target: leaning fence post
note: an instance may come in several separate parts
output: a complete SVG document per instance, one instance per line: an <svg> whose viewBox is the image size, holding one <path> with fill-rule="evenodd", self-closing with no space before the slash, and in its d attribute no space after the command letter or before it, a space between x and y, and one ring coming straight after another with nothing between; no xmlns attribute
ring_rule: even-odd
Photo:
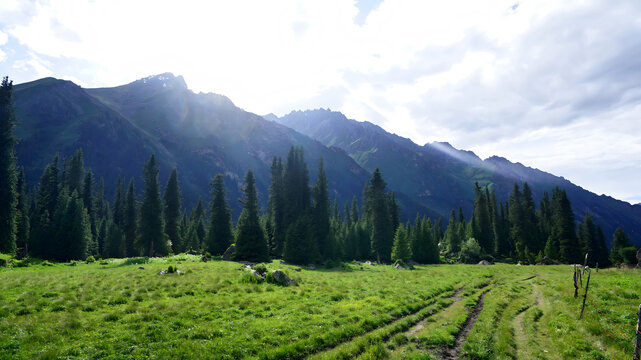
<svg viewBox="0 0 641 360"><path fill-rule="evenodd" d="M583 300L581 311L579 319L581 319L584 309L586 301L588 290L590 277L591 275L591 271L589 267L587 268L588 274L588 278L586 282L586 285Z"/></svg>
<svg viewBox="0 0 641 360"><path fill-rule="evenodd" d="M641 305L639 305L638 314L637 313L638 320L637 318L636 336L635 347L634 360L641 360Z"/></svg>
<svg viewBox="0 0 641 360"><path fill-rule="evenodd" d="M574 292L574 297L577 298L578 296L578 288L577 279L578 275L577 273L577 269L578 268L574 267L574 271L573 278L575 291Z"/></svg>

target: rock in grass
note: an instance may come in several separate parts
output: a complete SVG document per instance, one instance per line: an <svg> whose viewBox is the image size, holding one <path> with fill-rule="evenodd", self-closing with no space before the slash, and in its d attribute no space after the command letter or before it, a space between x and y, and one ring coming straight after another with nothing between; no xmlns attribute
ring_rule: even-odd
<svg viewBox="0 0 641 360"><path fill-rule="evenodd" d="M402 260L398 259L394 264L394 267L397 269L401 270L405 269L412 270L414 269L414 266L406 263Z"/></svg>
<svg viewBox="0 0 641 360"><path fill-rule="evenodd" d="M486 260L482 260L480 261L479 261L477 265L481 265L483 266L490 265L492 264L488 261Z"/></svg>
<svg viewBox="0 0 641 360"><path fill-rule="evenodd" d="M228 247L228 248L224 253L222 257L224 261L231 261L235 251L235 245L233 244Z"/></svg>
<svg viewBox="0 0 641 360"><path fill-rule="evenodd" d="M141 266L139 266L138 269L143 270L145 270L145 268Z"/></svg>
<svg viewBox="0 0 641 360"><path fill-rule="evenodd" d="M284 264L282 265L286 264L285 260L280 260L280 264Z"/></svg>
<svg viewBox="0 0 641 360"><path fill-rule="evenodd" d="M317 269L316 268L314 264L308 264L308 269L313 270Z"/></svg>
<svg viewBox="0 0 641 360"><path fill-rule="evenodd" d="M370 261L366 261L365 264L371 266L375 266L375 264Z"/></svg>
<svg viewBox="0 0 641 360"><path fill-rule="evenodd" d="M279 270L274 270L271 275L275 283L279 285L286 286L290 286L299 284L295 280L288 277L283 271Z"/></svg>

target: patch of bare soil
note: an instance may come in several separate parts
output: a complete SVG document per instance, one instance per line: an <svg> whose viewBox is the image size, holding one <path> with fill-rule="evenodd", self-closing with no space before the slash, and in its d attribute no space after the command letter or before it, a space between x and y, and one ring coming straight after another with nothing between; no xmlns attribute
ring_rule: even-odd
<svg viewBox="0 0 641 360"><path fill-rule="evenodd" d="M407 337L412 336L419 332L422 328L423 329L429 317L427 317L419 322L406 333ZM452 298L456 301L450 305L450 306L459 301L462 299L460 296L464 289L464 287L460 287L462 288L457 289L455 293L451 296L448 298Z"/></svg>
<svg viewBox="0 0 641 360"><path fill-rule="evenodd" d="M485 296L489 290L482 293L477 303L474 308L469 314L465 322L455 337L454 346L445 348L442 353L441 356L443 360L454 360L459 358L459 354L462 347L470 331L474 325L477 319L483 308L484 304L484 300Z"/></svg>

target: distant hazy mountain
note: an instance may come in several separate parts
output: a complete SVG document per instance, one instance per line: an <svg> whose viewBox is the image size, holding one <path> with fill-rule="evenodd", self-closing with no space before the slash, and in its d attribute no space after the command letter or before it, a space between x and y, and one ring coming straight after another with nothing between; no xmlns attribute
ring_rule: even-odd
<svg viewBox="0 0 641 360"><path fill-rule="evenodd" d="M327 146L338 147L344 150L360 165L369 171L379 166L390 187L416 199L427 207L434 209L445 217L451 210L462 206L468 217L473 206L473 184L478 181L480 185L494 184L498 199L507 199L515 182L527 182L532 187L537 203L543 191L558 186L565 189L572 203L577 219L581 220L588 210L610 239L617 226L621 226L637 244L641 244L641 208L603 195L599 196L571 183L566 179L495 156L482 160L472 152L455 149L450 144L437 142L420 146L407 139L387 132L374 124L347 119L342 113L325 110L295 111L281 118L269 114L267 118L278 122L320 141Z"/></svg>
<svg viewBox="0 0 641 360"><path fill-rule="evenodd" d="M206 203L209 199L209 181L218 172L227 174L228 200L237 215L240 205L237 200L241 195L242 178L249 167L254 170L261 203L265 204L269 182L269 168L273 155L285 158L291 145L303 146L310 171L310 179L314 181L319 157L323 156L332 195L344 201L361 192L369 174L338 148L328 148L316 141L289 128L238 108L226 97L214 94L196 94L186 88L183 78L164 73L114 88L84 89L70 82L48 78L15 86L15 101L19 123L16 132L21 141L16 149L20 164L26 167L28 185L35 186L44 167L56 152L69 157L78 147L83 149L86 168L92 167L97 177L105 177L108 194L112 191L118 176L135 177L140 191L142 166L151 153L155 153L160 163L160 179L163 186L172 167L177 166L183 196L189 209L201 196Z"/></svg>

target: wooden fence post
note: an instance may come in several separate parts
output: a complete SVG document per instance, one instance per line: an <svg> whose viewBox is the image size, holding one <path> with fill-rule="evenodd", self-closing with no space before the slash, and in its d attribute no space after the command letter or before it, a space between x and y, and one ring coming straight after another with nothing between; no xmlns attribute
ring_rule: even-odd
<svg viewBox="0 0 641 360"><path fill-rule="evenodd" d="M588 278L586 282L586 285L583 300L581 311L579 319L581 319L582 315L583 314L587 296L591 272L590 268L589 267L587 268L588 274Z"/></svg>
<svg viewBox="0 0 641 360"><path fill-rule="evenodd" d="M575 291L574 292L574 297L577 298L578 296L578 291L577 276L578 278L577 269L575 265L574 270L573 278Z"/></svg>
<svg viewBox="0 0 641 360"><path fill-rule="evenodd" d="M641 309L641 305L639 305L638 314L637 313L638 320L637 318L636 336L635 347L634 360L641 360Z"/></svg>
<svg viewBox="0 0 641 360"><path fill-rule="evenodd" d="M583 267L583 274L585 273L587 264L588 257L588 253L586 253L585 256Z"/></svg>

